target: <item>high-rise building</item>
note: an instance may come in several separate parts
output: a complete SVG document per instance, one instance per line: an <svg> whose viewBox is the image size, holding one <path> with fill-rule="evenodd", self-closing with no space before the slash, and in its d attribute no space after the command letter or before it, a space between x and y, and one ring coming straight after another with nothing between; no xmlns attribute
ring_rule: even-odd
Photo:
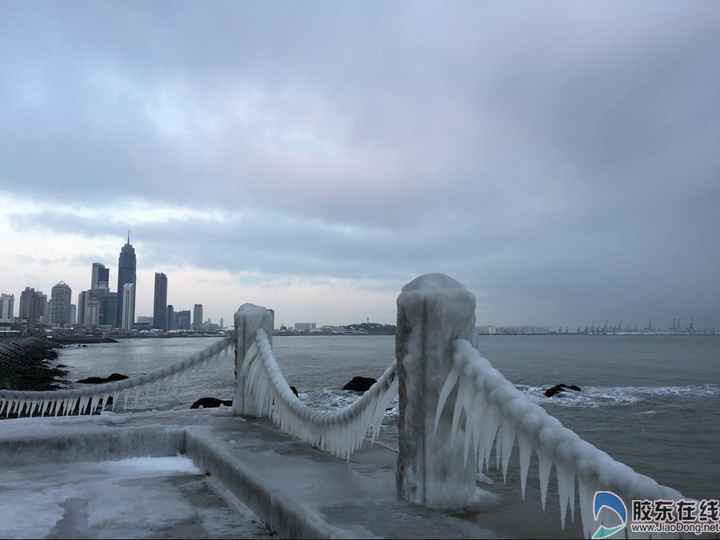
<svg viewBox="0 0 720 540"><path fill-rule="evenodd" d="M43 320L46 324L55 325L54 318L54 302L51 297L51 299L47 301L46 314L45 318Z"/></svg>
<svg viewBox="0 0 720 540"><path fill-rule="evenodd" d="M176 325L176 329L181 330L189 330L191 327L191 314L190 310L185 310L181 311L178 311L175 316Z"/></svg>
<svg viewBox="0 0 720 540"><path fill-rule="evenodd" d="M93 263L92 268L91 281L91 285L90 289L109 289L109 269L104 265L100 263Z"/></svg>
<svg viewBox="0 0 720 540"><path fill-rule="evenodd" d="M71 304L70 315L70 324L74 325L77 324L77 307L75 304Z"/></svg>
<svg viewBox="0 0 720 540"><path fill-rule="evenodd" d="M87 299L87 291L81 291L78 295L77 312L77 316L76 323L79 325L84 325L84 318L85 310Z"/></svg>
<svg viewBox="0 0 720 540"><path fill-rule="evenodd" d="M19 311L19 318L29 321L37 320L33 312L35 289L27 286L20 294Z"/></svg>
<svg viewBox="0 0 720 540"><path fill-rule="evenodd" d="M65 283L61 281L52 288L51 293L50 324L62 326L70 324L71 319L70 314L70 309L72 297L72 292L70 287Z"/></svg>
<svg viewBox="0 0 720 540"><path fill-rule="evenodd" d="M153 323L154 329L168 330L167 311L167 276L163 273L155 273L154 290L154 300Z"/></svg>
<svg viewBox="0 0 720 540"><path fill-rule="evenodd" d="M117 307L119 295L115 292L111 292L106 289L98 289L95 294L99 297L101 306L100 319L99 324L109 326L113 328L120 326L117 321Z"/></svg>
<svg viewBox="0 0 720 540"><path fill-rule="evenodd" d="M175 314L173 305L167 305L167 315L166 319L167 323L167 330L174 330L177 328Z"/></svg>
<svg viewBox="0 0 720 540"><path fill-rule="evenodd" d="M101 304L100 299L94 295L89 295L86 297L84 319L84 325L88 327L95 327L100 324ZM93 291L86 291L89 293Z"/></svg>
<svg viewBox="0 0 720 540"><path fill-rule="evenodd" d="M121 326L123 329L130 330L132 329L135 317L135 283L125 283L123 287L122 304L122 311Z"/></svg>
<svg viewBox="0 0 720 540"><path fill-rule="evenodd" d="M203 304L195 304L193 310L193 320L192 324L194 330L202 330L203 326Z"/></svg>
<svg viewBox="0 0 720 540"><path fill-rule="evenodd" d="M38 291L35 293L34 302L34 309L37 316L36 320L46 324L49 316L48 311L48 300L47 295Z"/></svg>
<svg viewBox="0 0 720 540"><path fill-rule="evenodd" d="M117 319L117 307L119 296L116 292L111 292L106 288L100 288L80 292L78 299L78 324L88 326L107 326L114 328L121 326ZM91 313L91 318L86 320L86 314ZM87 310L90 305L90 311Z"/></svg>
<svg viewBox="0 0 720 540"><path fill-rule="evenodd" d="M12 322L14 319L14 295L8 294L3 293L0 297L0 322Z"/></svg>
<svg viewBox="0 0 720 540"><path fill-rule="evenodd" d="M124 328L130 329L134 321L135 309L136 279L136 256L134 247L130 243L130 237L128 232L128 242L122 247L118 263L118 285L117 289L118 297L117 317L116 322ZM125 284L132 284L135 286L130 290L132 294L132 309L128 314L131 318L129 327L124 327L125 301Z"/></svg>
<svg viewBox="0 0 720 540"><path fill-rule="evenodd" d="M19 318L27 320L29 323L43 321L46 315L47 301L47 296L31 287L26 287L22 292L20 297Z"/></svg>

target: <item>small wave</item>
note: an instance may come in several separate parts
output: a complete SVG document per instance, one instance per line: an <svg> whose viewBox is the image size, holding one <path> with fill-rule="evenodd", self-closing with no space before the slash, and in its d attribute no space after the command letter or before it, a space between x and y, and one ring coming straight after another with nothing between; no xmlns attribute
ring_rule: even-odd
<svg viewBox="0 0 720 540"><path fill-rule="evenodd" d="M626 406L656 398L700 399L720 396L720 385L696 385L653 387L640 387L636 386L616 387L587 386L580 392L567 391L550 398L545 397L544 392L551 384L541 386L515 385L518 389L525 393L533 401L540 404L549 404L566 407L580 407L591 408L611 406ZM349 406L361 396L357 392L326 388L321 390L300 392L299 397L307 406L325 411L333 411ZM385 417L399 416L399 399L395 399L386 411ZM641 414L652 414L656 411L650 410Z"/></svg>
<svg viewBox="0 0 720 540"><path fill-rule="evenodd" d="M552 385L535 386L525 385L516 385L518 389L527 394L533 401L543 404L551 404L568 407L586 407L625 406L656 398L701 399L720 396L720 385L705 385L666 386L658 387L640 387L636 386L614 387L587 386L580 392L567 391L549 398L544 395L544 391Z"/></svg>
<svg viewBox="0 0 720 540"><path fill-rule="evenodd" d="M359 393L351 391L334 389L321 389L323 390L301 392L298 397L309 407L316 408L325 411L333 411L350 405L362 396ZM398 399L394 399L386 411L385 416L397 416L399 413L399 408Z"/></svg>

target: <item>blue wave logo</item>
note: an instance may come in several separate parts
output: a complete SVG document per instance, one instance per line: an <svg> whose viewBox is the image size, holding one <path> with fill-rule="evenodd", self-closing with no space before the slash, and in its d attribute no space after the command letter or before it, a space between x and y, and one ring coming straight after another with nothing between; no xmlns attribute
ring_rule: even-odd
<svg viewBox="0 0 720 540"><path fill-rule="evenodd" d="M606 509L614 514L619 522L617 525L607 527L601 524L592 535L592 539L602 539L611 537L624 529L627 524L627 508L623 500L615 493L608 491L596 491L593 500L593 513L595 521L598 521L602 510Z"/></svg>

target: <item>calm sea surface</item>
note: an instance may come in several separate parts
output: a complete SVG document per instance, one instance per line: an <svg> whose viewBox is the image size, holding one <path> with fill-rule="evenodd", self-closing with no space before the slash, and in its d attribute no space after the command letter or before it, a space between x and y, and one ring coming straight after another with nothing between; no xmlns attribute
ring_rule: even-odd
<svg viewBox="0 0 720 540"><path fill-rule="evenodd" d="M654 336L480 336L479 349L506 377L582 437L641 472L694 497L718 497L720 481L720 337ZM274 337L274 349L289 382L297 387L308 405L325 408L342 407L357 397L352 393L338 390L354 375L378 377L393 360L394 340L392 336L362 337L358 336ZM91 375L106 376L113 372L137 375L168 365L210 345L212 338L125 339L119 343L91 345L86 348L71 347L64 350L59 361L69 367L72 381ZM136 405L130 402L129 409L150 409L185 408L202 396L232 399L232 362L229 358L206 370L189 375L173 397L164 392ZM569 397L547 399L541 394L544 389L557 383L578 384L584 392ZM385 440L393 443L396 412L386 418Z"/></svg>

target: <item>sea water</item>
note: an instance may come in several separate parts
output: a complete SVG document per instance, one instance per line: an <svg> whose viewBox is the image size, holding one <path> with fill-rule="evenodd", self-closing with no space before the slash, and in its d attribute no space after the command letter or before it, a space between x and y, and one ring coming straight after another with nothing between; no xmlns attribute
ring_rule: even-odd
<svg viewBox="0 0 720 540"><path fill-rule="evenodd" d="M629 466L683 492L687 497L718 497L720 438L720 337L708 336L496 336L480 336L478 349L513 383L579 435ZM355 375L379 377L394 358L393 336L276 336L273 340L274 350L289 382L300 390L300 397L310 406L328 409L343 407L358 397L340 388ZM213 343L212 338L173 338L165 339L129 339L115 343L66 348L58 361L68 366L70 380L119 372L133 377L171 364ZM200 397L232 398L233 362L226 361L189 375L175 397L160 394L132 408L143 409L187 408ZM551 398L544 397L543 390L559 383L579 385L584 391ZM396 438L397 407L386 416L384 440L392 444ZM516 482L513 472L518 468L511 466L510 482Z"/></svg>

